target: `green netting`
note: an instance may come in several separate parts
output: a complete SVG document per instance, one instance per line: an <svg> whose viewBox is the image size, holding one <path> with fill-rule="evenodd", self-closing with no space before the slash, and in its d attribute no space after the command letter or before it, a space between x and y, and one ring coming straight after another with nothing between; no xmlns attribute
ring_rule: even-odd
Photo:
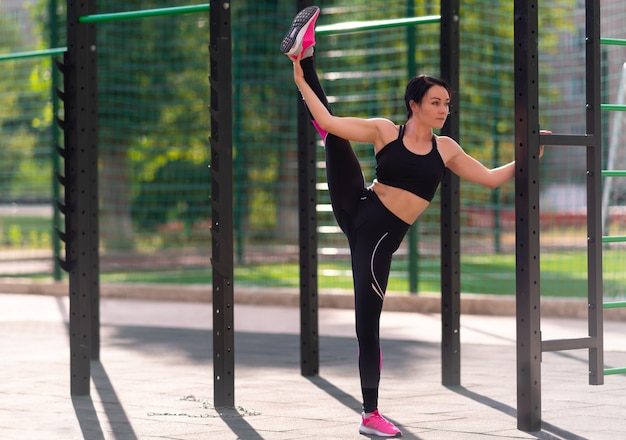
<svg viewBox="0 0 626 440"><path fill-rule="evenodd" d="M52 120L50 80L50 60L26 59L2 61L2 80L0 86L0 265L0 274L24 274L30 271L24 267L23 260L46 258L46 263L33 263L39 269L50 269L50 252L52 244L52 210L50 202L51 192L53 147L50 129ZM0 2L0 53L16 53L36 49L39 42L37 27L21 2Z"/></svg>
<svg viewBox="0 0 626 440"><path fill-rule="evenodd" d="M210 214L209 203L210 185L208 169L209 158L208 67L208 13L199 13L119 21L109 21L97 24L98 58L99 154L100 158L99 189L101 196L100 231L103 280L139 279L157 274L175 280L188 270L208 273L210 241L209 224ZM164 1L148 1L138 2L110 1L99 13L106 13L165 7Z"/></svg>
<svg viewBox="0 0 626 440"><path fill-rule="evenodd" d="M97 23L98 47L99 162L101 281L143 281L211 284L209 101L209 12L200 12ZM232 2L233 65L235 270L236 286L273 287L298 287L296 108L298 98L292 79L291 64L277 49L296 10L296 1ZM0 95L0 276L52 277L53 272L54 133L52 91L53 70L50 56L4 61ZM382 116L404 123L403 94L406 80L415 73L439 74L439 24L432 24L318 37L316 53L319 70L336 114L367 117ZM461 145L489 167L513 160L513 2L461 1L461 87L452 98L461 111ZM585 147L549 147L542 163L541 283L543 295L586 296ZM585 133L584 1L554 0L541 3L540 26L541 75L540 124L558 133ZM463 182L462 187L462 291L513 295L515 288L514 183L493 191ZM0 55L63 46L65 2L40 1L32 3L0 1ZM439 292L439 196L417 224L419 267L409 269L407 243L401 247L394 262L389 290L408 291L410 270L419 274L419 292ZM320 288L351 288L351 279L346 240L337 229L328 206L323 166L318 173ZM323 11L317 25L328 25L357 20L375 20L440 14L438 3L419 0L357 1L319 1ZM626 57L626 46L604 45L603 50L603 103L619 104L622 70ZM605 235L624 235L626 178L612 177L606 200ZM604 249L604 286L608 297L624 297L624 244L611 242ZM606 167L626 169L623 119L608 111L604 113ZM618 1L606 1L602 7L602 37L626 38L623 30L626 8ZM183 2L145 0L130 2L99 2L99 14L187 5ZM368 181L374 178L371 145L355 145ZM318 161L323 164L323 150L319 146ZM615 146L612 158L608 152L611 141ZM56 14L48 14L51 3Z"/></svg>

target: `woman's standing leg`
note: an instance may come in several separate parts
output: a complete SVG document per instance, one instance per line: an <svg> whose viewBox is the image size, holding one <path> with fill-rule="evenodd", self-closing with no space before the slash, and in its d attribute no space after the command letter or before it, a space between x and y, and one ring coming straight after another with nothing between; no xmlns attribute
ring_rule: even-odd
<svg viewBox="0 0 626 440"><path fill-rule="evenodd" d="M364 402L365 413L376 411L378 404L377 400L382 364L382 353L379 335L379 324L390 272L392 257L402 241L409 226L386 209L373 191L366 191L361 202L362 206L359 210L352 249L352 264L355 292L356 326L360 349L359 366Z"/></svg>

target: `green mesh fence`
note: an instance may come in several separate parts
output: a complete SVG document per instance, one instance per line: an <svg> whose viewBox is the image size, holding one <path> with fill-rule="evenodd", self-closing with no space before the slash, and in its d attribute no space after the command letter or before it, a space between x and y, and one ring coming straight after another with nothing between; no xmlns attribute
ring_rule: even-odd
<svg viewBox="0 0 626 440"><path fill-rule="evenodd" d="M98 23L98 48L101 280L211 284L209 102L208 68L209 12L201 12ZM233 62L235 283L239 287L298 287L296 110L297 98L290 63L277 48L297 8L294 1L253 2L232 3ZM51 56L2 61L0 92L0 276L51 278L54 273L54 139ZM416 73L439 74L439 24L428 24L339 35L325 33L319 36L316 51L319 72L336 114L367 117L382 116L403 124L405 118L402 99L407 78ZM462 1L461 14L461 87L452 100L461 110L461 146L489 167L513 160L513 2ZM549 147L542 162L542 261L542 295L586 296L585 149L578 147ZM541 125L558 133L582 134L585 122L584 1L555 0L541 3ZM493 191L462 182L462 291L478 293L513 294L515 290L514 183ZM0 55L65 45L63 1L12 2L0 1ZM389 290L408 292L410 272L418 272L418 292L439 292L439 196L416 225L419 267L409 267L406 242L395 257ZM319 145L319 288L351 288L351 274L346 240L335 226L326 193L322 149ZM354 21L438 15L439 3L418 0L358 1L319 1L322 11L318 26ZM603 103L618 103L626 46L603 46ZM623 271L626 255L622 243L609 243L604 249L604 283L607 296L623 299L626 283ZM607 153L606 168L626 169L623 119L605 111L603 131ZM606 197L606 234L624 236L626 179L614 177ZM623 30L626 8L619 1L604 1L602 7L603 38L626 38ZM189 5L182 1L146 0L131 2L115 0L100 2L98 14ZM372 146L356 144L367 181L374 179ZM618 153L609 158L610 142Z"/></svg>
<svg viewBox="0 0 626 440"><path fill-rule="evenodd" d="M52 224L51 192L53 147L50 127L52 122L50 79L50 59L24 58L3 61L0 90L0 274L28 274L31 270L51 272ZM46 35L42 33L31 15L21 2L4 2L0 3L0 53L18 53L38 49ZM26 268L24 261L32 262Z"/></svg>
<svg viewBox="0 0 626 440"><path fill-rule="evenodd" d="M102 22L97 24L98 53L100 190L101 198L100 229L103 280L150 279L155 276L170 280L184 279L186 273L198 272L207 279L210 243L209 223L210 215L209 147L208 142L209 125L208 102L208 13L194 13ZM138 2L111 1L97 13L104 14L134 10L168 7L165 1L146 1Z"/></svg>

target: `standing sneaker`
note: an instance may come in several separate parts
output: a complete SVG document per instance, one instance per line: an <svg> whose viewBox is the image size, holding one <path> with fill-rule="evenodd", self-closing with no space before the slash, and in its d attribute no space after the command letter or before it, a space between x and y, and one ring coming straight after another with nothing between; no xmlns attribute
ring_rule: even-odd
<svg viewBox="0 0 626 440"><path fill-rule="evenodd" d="M359 428L359 433L369 435L375 435L385 437L401 437L402 433L394 424L388 421L380 414L377 409L366 418L363 413L361 424Z"/></svg>
<svg viewBox="0 0 626 440"><path fill-rule="evenodd" d="M301 55L307 55L312 54L312 49L307 52L308 49L315 45L315 22L320 12L320 8L316 6L310 6L300 11L296 16L293 21L290 29L282 41L280 51L292 59L296 59Z"/></svg>

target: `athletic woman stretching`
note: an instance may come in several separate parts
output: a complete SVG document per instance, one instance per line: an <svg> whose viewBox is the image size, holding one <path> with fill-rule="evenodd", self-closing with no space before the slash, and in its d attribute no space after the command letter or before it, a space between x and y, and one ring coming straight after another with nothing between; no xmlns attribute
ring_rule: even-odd
<svg viewBox="0 0 626 440"><path fill-rule="evenodd" d="M313 55L315 42L314 28L320 9L314 5L299 12L281 45L281 51L293 61L295 83L305 101L315 126L322 137L325 147L327 180L332 207L337 222L347 237L351 253L355 300L356 330L359 352L358 360L363 400L363 412L359 433L391 437L402 436L401 431L378 412L378 394L382 357L379 341L379 323L389 275L392 255L397 250L409 227L429 205L447 168L461 177L490 188L495 188L514 178L514 161L496 169L489 169L470 156L452 138L434 135L433 129L442 129L449 113L451 90L443 80L422 74L410 80L404 93L408 121L402 126L382 118L367 119L334 116L316 73ZM360 164L349 141L373 143L376 160L376 178L371 186L366 186Z"/></svg>

